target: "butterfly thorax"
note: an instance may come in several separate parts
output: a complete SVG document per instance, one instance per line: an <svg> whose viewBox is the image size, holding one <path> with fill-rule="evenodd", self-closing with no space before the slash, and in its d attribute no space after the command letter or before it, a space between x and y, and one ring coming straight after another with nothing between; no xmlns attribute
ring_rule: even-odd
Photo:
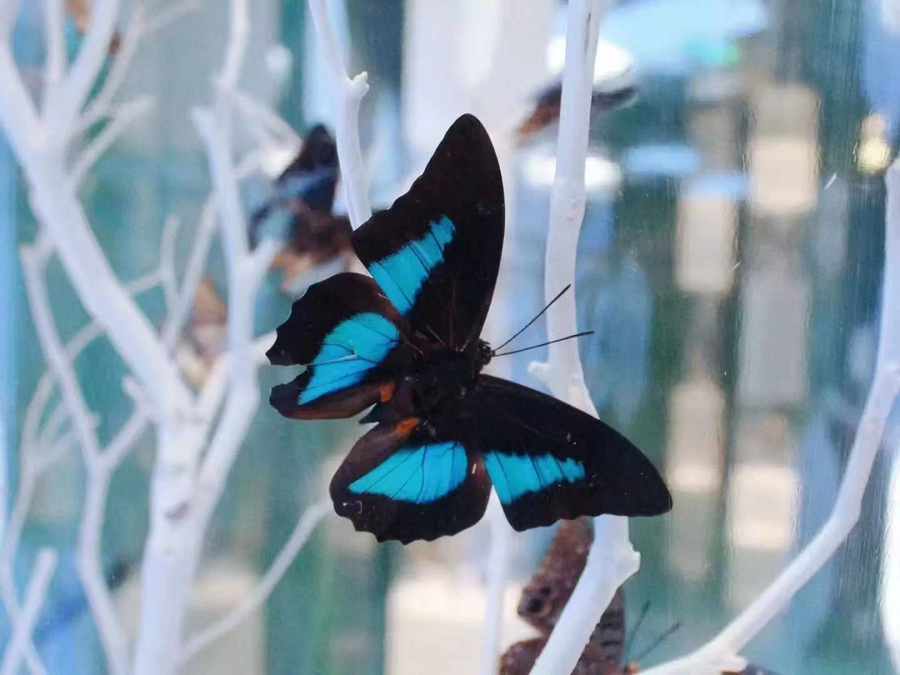
<svg viewBox="0 0 900 675"><path fill-rule="evenodd" d="M455 405L467 401L477 387L479 374L490 359L490 349L486 342L479 340L462 350L432 344L429 349L423 351L423 355L412 364L412 372L404 379L411 391L411 398L416 408L427 416L438 413L448 405Z"/></svg>

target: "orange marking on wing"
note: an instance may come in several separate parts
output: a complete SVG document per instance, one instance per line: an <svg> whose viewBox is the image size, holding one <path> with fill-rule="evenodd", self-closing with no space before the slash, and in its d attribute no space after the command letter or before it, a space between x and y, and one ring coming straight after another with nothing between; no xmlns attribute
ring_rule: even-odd
<svg viewBox="0 0 900 675"><path fill-rule="evenodd" d="M397 386L395 382L389 382L382 385L379 389L380 402L385 403L391 399L396 390Z"/></svg>
<svg viewBox="0 0 900 675"><path fill-rule="evenodd" d="M402 437L406 437L420 424L421 419L417 417L410 417L401 421L395 425L395 432Z"/></svg>

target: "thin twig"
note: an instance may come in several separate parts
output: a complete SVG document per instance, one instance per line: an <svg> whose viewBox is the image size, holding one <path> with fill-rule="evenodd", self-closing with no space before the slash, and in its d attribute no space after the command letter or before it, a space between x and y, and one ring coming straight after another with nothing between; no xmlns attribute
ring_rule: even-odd
<svg viewBox="0 0 900 675"><path fill-rule="evenodd" d="M70 172L70 179L73 186L79 187L87 173L99 159L119 137L127 127L130 124L141 116L151 111L155 105L155 99L151 96L141 96L135 100L122 104L113 115L112 119L103 129L85 148L79 156Z"/></svg>
<svg viewBox="0 0 900 675"><path fill-rule="evenodd" d="M39 454L34 454L34 448L20 444L19 452L20 460L20 469L18 487L9 522L0 545L0 594L9 616L16 622L21 615L22 609L17 596L13 575L13 564L38 480L47 471L57 462L61 460L65 453L77 445L74 433L60 439L53 448ZM28 640L24 647L26 662L32 673L45 673L45 668L32 642Z"/></svg>
<svg viewBox="0 0 900 675"><path fill-rule="evenodd" d="M194 295L202 277L212 240L216 230L217 207L214 194L211 193L203 207L183 277L182 285L173 307L171 307L162 332L162 340L169 350L175 345L190 315L194 302ZM238 165L235 170L237 180L241 180L260 168L264 153L260 151L247 155Z"/></svg>
<svg viewBox="0 0 900 675"><path fill-rule="evenodd" d="M585 207L584 169L587 152L592 84L600 21L605 3L601 0L569 0L568 22L557 153L557 170L551 195L550 226L545 261L544 294L549 305L561 289L574 283L577 244ZM619 586L639 568L639 557L629 542L627 517L602 516L595 519L595 537L583 572L573 593L532 671L533 675L547 675L572 672L590 635ZM549 346L547 363L531 363L530 371L547 384L553 395L597 417L586 387L576 341L558 341ZM554 303L547 313L547 337L551 342L577 331L575 293L571 293Z"/></svg>
<svg viewBox="0 0 900 675"><path fill-rule="evenodd" d="M170 311L174 305L177 297L177 284L175 274L175 252L178 234L180 229L181 220L176 215L172 214L165 219L161 240L159 271L159 275L162 285L166 309Z"/></svg>
<svg viewBox="0 0 900 675"><path fill-rule="evenodd" d="M299 149L303 141L290 125L266 106L254 100L247 95L239 91L229 93L236 107L251 126L260 128L269 140L268 144L282 146L286 145L295 149Z"/></svg>
<svg viewBox="0 0 900 675"><path fill-rule="evenodd" d="M490 546L487 558L487 577L486 584L488 592L485 610L486 621L484 627L481 671L482 675L494 675L497 671L502 638L504 601L510 556L511 536L512 530L504 514L496 492L492 492L487 512L490 531Z"/></svg>
<svg viewBox="0 0 900 675"><path fill-rule="evenodd" d="M201 0L183 0L161 10L154 16L147 18L144 25L142 33L146 36L165 28L179 19L189 14L199 10L202 6Z"/></svg>
<svg viewBox="0 0 900 675"><path fill-rule="evenodd" d="M125 284L125 288L132 296L136 297L152 290L158 286L163 285L163 281L160 270L156 270Z"/></svg>
<svg viewBox="0 0 900 675"><path fill-rule="evenodd" d="M219 88L223 91L230 91L236 88L244 60L249 29L247 0L232 0L229 4L230 8L229 35L228 46L223 67L218 80Z"/></svg>
<svg viewBox="0 0 900 675"><path fill-rule="evenodd" d="M44 99L43 104L45 113L53 108L60 84L63 80L65 73L64 12L62 0L44 0L43 8L45 37L47 42L47 52L44 69Z"/></svg>
<svg viewBox="0 0 900 675"><path fill-rule="evenodd" d="M144 6L140 3L136 3L133 9L127 26L122 35L117 55L113 63L100 91L88 105L78 121L75 133L80 133L88 129L96 123L110 115L112 100L119 91L142 36L144 23Z"/></svg>
<svg viewBox="0 0 900 675"><path fill-rule="evenodd" d="M342 180L351 224L355 230L372 216L368 193L368 183L359 140L359 109L362 98L368 90L367 75L364 71L351 80L348 76L342 61L337 43L330 26L326 0L308 0L317 35L333 77L339 88L338 115L335 125L336 141Z"/></svg>
<svg viewBox="0 0 900 675"><path fill-rule="evenodd" d="M91 5L92 19L74 62L61 86L52 106L44 116L45 125L50 147L60 149L65 147L75 129L76 120L82 109L98 73L102 66L115 30L121 0L96 0Z"/></svg>
<svg viewBox="0 0 900 675"><path fill-rule="evenodd" d="M738 653L791 599L830 558L847 537L859 519L862 509L862 500L876 456L881 445L887 420L900 389L900 264L900 162L895 161L886 174L887 193L885 258L879 345L874 378L850 453L845 472L832 513L817 535L774 581L737 617L711 641L691 655L644 671L648 675L668 675L711 672L734 659Z"/></svg>
<svg viewBox="0 0 900 675"><path fill-rule="evenodd" d="M289 538L273 562L268 571L258 583L251 593L226 615L187 640L179 659L182 665L198 653L223 636L229 633L263 605L306 543L316 526L333 509L329 500L324 500L307 508L297 523Z"/></svg>
<svg viewBox="0 0 900 675"><path fill-rule="evenodd" d="M81 133L102 119L110 116L112 109L112 102L124 81L140 41L155 32L167 26L179 18L200 8L200 2L193 0L188 0L174 4L160 11L154 17L147 17L145 8L140 2L136 3L132 10L128 25L123 34L117 55L100 91L89 104L77 123L75 133Z"/></svg>
<svg viewBox="0 0 900 675"><path fill-rule="evenodd" d="M56 553L50 549L42 549L39 553L30 582L26 591L25 600L21 612L13 622L12 636L6 650L0 669L0 675L14 675L18 672L20 664L23 659L27 661L26 653L31 642L31 636L46 596L47 590L56 567L57 561ZM43 671L43 665L38 666Z"/></svg>
<svg viewBox="0 0 900 675"><path fill-rule="evenodd" d="M84 399L71 363L68 359L60 341L54 323L43 279L46 257L33 247L23 246L21 252L22 266L26 289L39 340L49 367L56 373L65 403L79 436L79 441L85 455L86 462L96 461L99 455L99 447L95 433L91 423L91 414Z"/></svg>

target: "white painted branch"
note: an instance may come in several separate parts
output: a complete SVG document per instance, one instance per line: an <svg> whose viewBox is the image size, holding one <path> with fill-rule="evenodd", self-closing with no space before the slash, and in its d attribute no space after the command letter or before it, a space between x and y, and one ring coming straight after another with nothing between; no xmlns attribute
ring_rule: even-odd
<svg viewBox="0 0 900 675"><path fill-rule="evenodd" d="M76 565L106 657L108 670L113 675L125 675L129 672L127 642L110 592L104 577L101 561L101 538L110 477L112 466L95 462L88 465L87 490L79 530L76 558Z"/></svg>
<svg viewBox="0 0 900 675"><path fill-rule="evenodd" d="M105 471L112 473L138 441L146 429L150 420L149 412L141 400L135 400L135 407L130 418L126 421L104 450L99 462Z"/></svg>
<svg viewBox="0 0 900 675"><path fill-rule="evenodd" d="M50 250L49 243L43 246L39 244L35 247L23 246L20 253L26 291L39 340L48 366L54 371L59 382L64 403L70 415L84 453L86 462L95 462L99 456L99 445L91 421L92 416L83 397L72 363L67 358L55 327L43 279L44 269Z"/></svg>
<svg viewBox="0 0 900 675"><path fill-rule="evenodd" d="M13 564L38 480L42 475L61 459L64 453L76 445L76 438L73 434L60 439L53 448L39 454L34 453L35 448L21 443L19 449L20 467L18 487L9 522L0 545L0 594L8 614L14 623L20 619L22 610L16 591L13 573ZM26 663L33 674L46 672L35 647L29 639L24 647Z"/></svg>
<svg viewBox="0 0 900 675"><path fill-rule="evenodd" d="M230 91L236 89L244 59L249 28L247 0L231 0L230 5L229 38L224 65L218 79L218 85L221 91Z"/></svg>
<svg viewBox="0 0 900 675"><path fill-rule="evenodd" d="M151 96L143 96L118 106L111 120L103 129L85 148L79 156L70 172L70 181L77 190L87 173L99 159L119 137L129 125L141 116L150 112L155 107L155 99Z"/></svg>
<svg viewBox="0 0 900 675"><path fill-rule="evenodd" d="M605 3L601 0L570 0L557 153L557 165L550 205L550 222L544 272L544 290L547 303L567 285L574 285L577 244L585 208L584 168L587 152L592 84L600 21ZM639 568L639 557L630 544L626 517L602 516L595 519L595 540L576 588L532 671L533 675L547 675L572 672L590 635L618 587ZM553 395L597 417L585 384L577 344L575 340L549 345L547 363L531 363L530 371L547 384ZM547 339L552 340L577 332L575 290L559 299L547 312Z"/></svg>
<svg viewBox="0 0 900 675"><path fill-rule="evenodd" d="M112 102L121 87L138 46L142 39L168 25L179 18L199 8L201 3L193 0L187 0L170 6L158 12L155 16L147 17L144 6L137 2L132 10L128 25L123 34L116 57L100 91L88 105L77 122L75 133L80 133L112 113Z"/></svg>
<svg viewBox="0 0 900 675"><path fill-rule="evenodd" d="M198 470L199 452L162 457L158 462L153 479L159 495L151 509L151 534L145 551L140 629L135 655L135 675L168 675L177 671L188 592L199 562L204 532L222 493L229 472L257 410L259 398L256 350L253 333L254 305L260 283L278 247L264 241L253 253L249 250L246 224L238 190L239 171L234 168L231 137L232 114L229 94L239 78L248 30L246 0L232 0L230 40L222 73L217 80L217 96L211 108L195 110L192 117L205 143L214 186L215 205L203 214L213 222L218 211L228 273L228 321L229 349L227 379L218 375L212 393L208 383L190 414L196 423L197 450L209 431L209 425L228 384L225 407L205 453L203 465ZM174 464L190 481L190 494L180 503L165 499L167 476ZM198 277L186 279L179 302L191 302L209 243L194 249L188 273ZM167 339L179 335L183 319L179 318L167 327ZM171 442L161 434L162 447ZM217 364L216 373L227 372Z"/></svg>
<svg viewBox="0 0 900 675"><path fill-rule="evenodd" d="M44 99L43 103L45 113L54 107L54 99L65 74L66 59L64 37L64 12L62 0L44 0L43 12L44 18L44 34L46 46L45 74L44 83Z"/></svg>
<svg viewBox="0 0 900 675"><path fill-rule="evenodd" d="M194 304L194 295L202 277L212 240L216 230L216 220L218 213L214 192L208 198L202 209L197 231L194 237L193 245L186 265L181 288L174 306L170 308L162 333L164 344L170 349L175 345L189 317ZM239 163L235 171L238 181L260 168L264 153L260 151L249 154Z"/></svg>
<svg viewBox="0 0 900 675"><path fill-rule="evenodd" d="M736 655L791 599L830 558L852 530L861 515L862 500L876 455L881 445L887 420L900 388L900 162L895 161L886 174L887 194L885 260L880 334L875 376L857 431L834 508L829 518L816 536L766 590L751 603L739 616L711 641L689 656L645 671L647 675L673 675L677 673L711 673Z"/></svg>
<svg viewBox="0 0 900 675"><path fill-rule="evenodd" d="M14 675L18 672L20 664L23 660L27 660L26 653L31 640L31 635L46 597L46 593L56 567L57 561L56 553L49 549L43 549L39 553L32 577L29 583L21 613L13 622L13 631L0 668L0 675Z"/></svg>
<svg viewBox="0 0 900 675"><path fill-rule="evenodd" d="M47 415L45 423L39 426L57 380L55 372L51 369L42 374L31 400L26 408L20 443L20 458L37 451L45 451L67 417L64 402ZM67 359L74 362L83 350L102 332L96 323L90 323L77 333L65 347L65 354Z"/></svg>
<svg viewBox="0 0 900 675"><path fill-rule="evenodd" d="M148 18L143 29L143 34L148 35L158 31L190 13L198 11L203 5L201 0L181 0L183 1L169 6L161 10L154 16Z"/></svg>
<svg viewBox="0 0 900 675"><path fill-rule="evenodd" d="M77 133L83 132L97 122L110 114L112 100L120 89L141 38L144 28L145 11L142 4L138 3L133 8L127 27L122 35L117 55L99 92L89 104L78 121L76 129Z"/></svg>
<svg viewBox="0 0 900 675"><path fill-rule="evenodd" d="M214 364L199 396L195 412L202 418L210 418L215 415L225 395L233 359L230 353L224 353ZM273 331L255 339L252 348L252 360L257 368L269 362L265 354L274 342L276 335Z"/></svg>
<svg viewBox="0 0 900 675"><path fill-rule="evenodd" d="M496 493L492 491L487 511L491 539L487 562L487 600L485 610L486 621L484 626L481 671L482 675L496 675L503 636L504 600L509 567L512 528L506 519Z"/></svg>
<svg viewBox="0 0 900 675"><path fill-rule="evenodd" d="M91 22L75 60L60 88L58 98L54 97L54 104L44 116L46 131L50 147L61 153L70 140L78 117L107 55L115 29L120 7L120 0L94 0L91 5Z"/></svg>
<svg viewBox="0 0 900 675"><path fill-rule="evenodd" d="M154 289L159 286L164 285L159 269L129 282L125 284L125 288L128 293L135 297L139 296Z"/></svg>
<svg viewBox="0 0 900 675"><path fill-rule="evenodd" d="M166 220L164 224L161 240L159 274L162 287L167 311L171 310L177 300L177 284L175 270L175 252L178 234L180 229L181 219L172 213Z"/></svg>
<svg viewBox="0 0 900 675"><path fill-rule="evenodd" d="M299 520L289 538L267 572L250 594L226 615L186 641L179 662L183 665L196 654L235 628L262 606L299 553L317 525L332 509L331 501L326 499L307 508Z"/></svg>
<svg viewBox="0 0 900 675"><path fill-rule="evenodd" d="M266 106L254 100L240 91L233 91L230 95L235 105L247 122L262 129L271 142L299 149L303 141L290 125Z"/></svg>
<svg viewBox="0 0 900 675"><path fill-rule="evenodd" d="M187 410L191 403L191 393L183 381L176 365L171 361L147 318L143 315L115 276L91 231L82 207L66 180L59 163L48 161L35 166L24 164L30 179L33 209L55 245L59 256L86 309L106 330L111 342L134 371L148 395L172 415L175 410ZM0 73L0 90L3 90L3 79Z"/></svg>
<svg viewBox="0 0 900 675"><path fill-rule="evenodd" d="M23 82L13 59L8 36L1 36L0 46L0 122L7 130L7 138L20 161L34 161L38 145L44 143L44 134L34 104Z"/></svg>
<svg viewBox="0 0 900 675"><path fill-rule="evenodd" d="M96 435L71 362L67 358L54 325L43 279L44 269L49 252L49 243L42 248L39 243L36 251L25 246L22 251L22 266L28 295L40 342L47 362L59 380L64 402L77 431L88 475L86 501L82 516L78 545L77 566L105 651L110 672L114 675L126 675L128 668L127 644L106 583L100 561L101 536L110 476L116 464L102 460ZM130 438L134 425L125 426L126 440L131 442L122 449L116 449L112 457L120 459L133 442Z"/></svg>
<svg viewBox="0 0 900 675"><path fill-rule="evenodd" d="M367 74L363 72L350 81L342 61L337 43L330 26L328 15L327 0L308 0L317 35L325 55L325 59L339 88L338 117L335 123L336 141L342 182L346 198L351 225L355 229L370 218L372 213L368 195L368 183L359 140L359 109L362 97L368 92Z"/></svg>

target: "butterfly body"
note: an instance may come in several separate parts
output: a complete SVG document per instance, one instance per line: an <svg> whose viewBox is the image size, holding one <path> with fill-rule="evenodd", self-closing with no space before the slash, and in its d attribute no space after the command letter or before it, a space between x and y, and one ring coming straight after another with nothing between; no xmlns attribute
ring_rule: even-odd
<svg viewBox="0 0 900 675"><path fill-rule="evenodd" d="M458 350L446 347L433 348L426 352L427 346L422 351L427 355L414 362L414 371L403 379L403 386L409 387L411 404L410 414L420 415L427 419L439 414L449 406L463 414L470 409L470 401L477 397L480 373L490 359L489 346L484 341L478 340L463 350Z"/></svg>
<svg viewBox="0 0 900 675"><path fill-rule="evenodd" d="M352 234L353 249L372 277L343 272L311 287L294 305L268 354L271 364L307 366L295 380L273 388L270 403L285 416L299 419L346 418L371 408L360 422L376 424L355 445L331 481L331 494L337 513L351 519L357 529L404 542L454 534L476 523L483 515L493 485L512 527L522 530L584 514L656 515L672 507L669 493L652 464L622 436L598 420L545 394L482 372L496 353L480 337L497 278L504 235L503 187L497 159L486 131L477 119L465 114L452 125L419 180L388 209L377 213Z"/></svg>

